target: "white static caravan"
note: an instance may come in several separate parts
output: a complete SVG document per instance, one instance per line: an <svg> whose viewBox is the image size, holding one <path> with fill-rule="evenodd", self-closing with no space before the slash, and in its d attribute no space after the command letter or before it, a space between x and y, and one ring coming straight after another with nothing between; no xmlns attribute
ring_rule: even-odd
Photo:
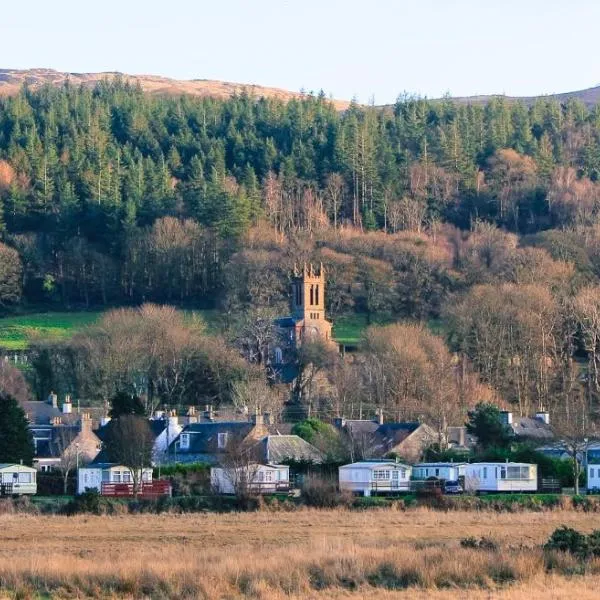
<svg viewBox="0 0 600 600"><path fill-rule="evenodd" d="M465 491L490 492L533 492L537 491L538 482L537 477L537 465L526 463L500 462L467 463L465 471Z"/></svg>
<svg viewBox="0 0 600 600"><path fill-rule="evenodd" d="M458 481L459 477L465 476L467 463L438 462L436 463L421 463L415 464L412 468L412 478L416 480L425 480L432 477L448 481Z"/></svg>
<svg viewBox="0 0 600 600"><path fill-rule="evenodd" d="M113 484L118 483L133 483L131 470L125 466L112 463L99 463L95 464L91 464L85 467L80 467L78 471L78 480L77 493L82 494L88 489L102 493L102 484L105 483ZM152 468L144 468L142 472L141 482L148 483L152 482Z"/></svg>
<svg viewBox="0 0 600 600"><path fill-rule="evenodd" d="M361 461L339 467L339 484L340 490L361 493L365 496L369 496L373 493L391 493L403 491L409 491L410 485L411 467L407 465L393 461Z"/></svg>
<svg viewBox="0 0 600 600"><path fill-rule="evenodd" d="M587 484L586 488L588 492L592 492L596 493L600 492L600 464L587 464Z"/></svg>
<svg viewBox="0 0 600 600"><path fill-rule="evenodd" d="M233 468L211 467L211 488L218 494L236 494L243 486L253 493L265 494L288 491L290 487L289 472L289 466L269 464L267 465L255 464L242 467Z"/></svg>
<svg viewBox="0 0 600 600"><path fill-rule="evenodd" d="M23 494L37 494L36 469L20 464L2 463L0 466L0 495Z"/></svg>

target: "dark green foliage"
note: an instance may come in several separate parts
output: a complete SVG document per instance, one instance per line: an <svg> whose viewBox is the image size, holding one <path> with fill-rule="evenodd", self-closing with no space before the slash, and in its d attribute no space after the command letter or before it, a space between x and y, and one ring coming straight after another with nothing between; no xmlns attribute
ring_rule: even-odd
<svg viewBox="0 0 600 600"><path fill-rule="evenodd" d="M312 417L295 424L292 428L291 433L300 437L310 443L312 443L319 434L325 434L329 432L332 426L316 418Z"/></svg>
<svg viewBox="0 0 600 600"><path fill-rule="evenodd" d="M282 233L314 230L313 207L322 202L324 218L337 226L348 222L367 231L377 229L417 231L434 222L445 221L467 230L476 218L526 234L571 225L574 216L550 210L546 197L554 169L568 154L568 164L585 177L599 178L599 123L596 112L573 100L563 105L542 100L529 107L495 98L482 107L401 97L391 111L353 105L340 112L321 95L288 102L238 95L226 100L145 95L140 89L119 79L88 88L46 86L36 91L25 88L16 96L0 98L0 160L5 168L0 187L0 229L7 243L18 250L24 265L25 298L29 301L91 306L147 301L213 303L224 285L221 270L249 225L264 216ZM442 291L454 285L445 273L410 264L395 289L379 293L377 285L364 300L369 312L397 312L419 318L427 314L428 303L438 304ZM156 220L168 217L195 220L200 227L192 242L166 249L151 233ZM515 188L508 176L511 170L491 159L504 148L519 152L517 165L536 163ZM561 254L562 240L541 238L531 242ZM583 251L570 254L580 270L590 272L590 260ZM579 151L566 150L567 139L581 139ZM482 172L488 185L480 189L477 174ZM385 296L399 306L379 306ZM508 189L511 207L502 207ZM188 273L168 266L191 266ZM422 282L417 293L411 295L415 282ZM266 201L266 189L274 191L270 201ZM327 188L334 174L338 183ZM331 189L344 191L332 197Z"/></svg>
<svg viewBox="0 0 600 600"><path fill-rule="evenodd" d="M554 550L562 552L567 552L579 558L587 558L589 554L589 548L588 537L574 529L566 526L562 526L553 532L546 544L544 546L545 550ZM593 542L596 543L596 535Z"/></svg>
<svg viewBox="0 0 600 600"><path fill-rule="evenodd" d="M0 463L22 463L26 465L31 465L33 461L34 451L34 447L25 412L16 399L0 391Z"/></svg>
<svg viewBox="0 0 600 600"><path fill-rule="evenodd" d="M476 436L479 447L486 449L491 448L504 448L508 446L513 438L512 433L509 427L502 423L500 411L497 406L487 403L479 403L475 408L468 413L468 421L466 425L469 434Z"/></svg>
<svg viewBox="0 0 600 600"><path fill-rule="evenodd" d="M137 395L124 392L118 392L111 400L111 408L109 413L110 417L114 419L119 417L122 415L138 415L143 416L145 413L144 405Z"/></svg>

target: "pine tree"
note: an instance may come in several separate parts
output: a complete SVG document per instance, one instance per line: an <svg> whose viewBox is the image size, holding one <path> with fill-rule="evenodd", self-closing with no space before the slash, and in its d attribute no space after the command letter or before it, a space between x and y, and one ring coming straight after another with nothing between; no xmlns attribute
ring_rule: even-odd
<svg viewBox="0 0 600 600"><path fill-rule="evenodd" d="M18 463L22 462L27 465L31 465L33 461L34 451L34 447L25 412L16 399L4 392L0 392L0 463Z"/></svg>

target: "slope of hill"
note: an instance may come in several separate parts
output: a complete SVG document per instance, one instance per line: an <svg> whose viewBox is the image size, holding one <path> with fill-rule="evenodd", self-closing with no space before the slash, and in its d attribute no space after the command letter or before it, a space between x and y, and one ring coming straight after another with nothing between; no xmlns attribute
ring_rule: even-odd
<svg viewBox="0 0 600 600"><path fill-rule="evenodd" d="M532 104L540 99L545 99L550 101L565 102L570 99L578 99L588 106L596 105L600 100L600 85L593 87L575 91L545 95L524 97L500 95L484 95L461 97L453 97L452 99L456 102L464 104L485 104L494 98L503 98L510 102L514 102L518 101L528 105Z"/></svg>
<svg viewBox="0 0 600 600"><path fill-rule="evenodd" d="M303 94L278 88L201 79L187 80L178 80L160 76L150 75L131 75L114 72L90 73L67 73L54 70L38 68L26 70L0 69L0 95L7 95L16 94L21 87L25 83L35 88L47 84L59 86L68 80L73 84L92 87L102 80L110 80L120 76L131 82L139 83L144 91L151 94L176 95L184 94L201 97L228 98L245 90L250 94L259 97L276 98L286 101L304 96ZM331 100L339 110L343 110L349 105L349 101L337 100Z"/></svg>

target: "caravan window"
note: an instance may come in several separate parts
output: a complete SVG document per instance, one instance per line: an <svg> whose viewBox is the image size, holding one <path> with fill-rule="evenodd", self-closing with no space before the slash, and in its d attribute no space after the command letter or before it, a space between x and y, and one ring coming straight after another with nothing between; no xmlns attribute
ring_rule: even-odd
<svg viewBox="0 0 600 600"><path fill-rule="evenodd" d="M389 480L390 478L390 471L388 470L375 470L373 473L373 479L376 480Z"/></svg>
<svg viewBox="0 0 600 600"><path fill-rule="evenodd" d="M18 479L19 483L32 483L32 474L28 472L20 472L18 475Z"/></svg>
<svg viewBox="0 0 600 600"><path fill-rule="evenodd" d="M483 467L483 478L486 479L487 479L487 467Z"/></svg>

